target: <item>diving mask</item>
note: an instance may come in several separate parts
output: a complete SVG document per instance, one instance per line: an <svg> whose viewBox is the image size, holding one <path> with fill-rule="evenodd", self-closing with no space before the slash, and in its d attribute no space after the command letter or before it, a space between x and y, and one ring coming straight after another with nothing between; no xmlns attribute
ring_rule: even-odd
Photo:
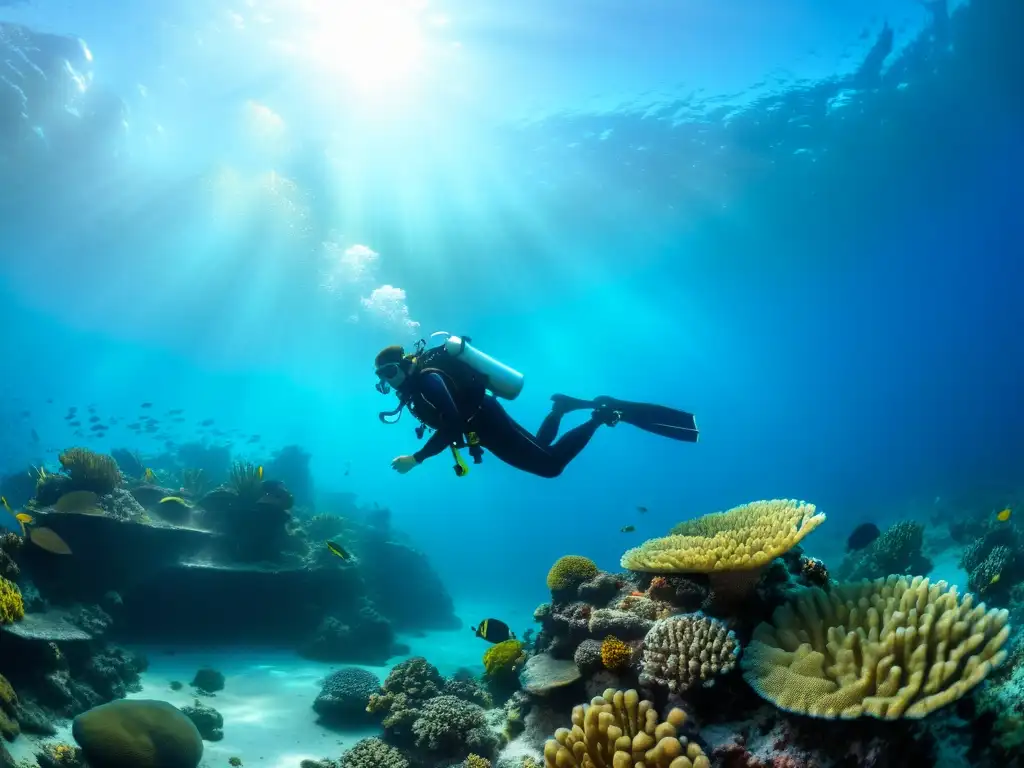
<svg viewBox="0 0 1024 768"><path fill-rule="evenodd" d="M400 364L394 362L385 364L376 368L375 372L379 380L375 386L376 390L382 394L389 394L392 388L389 381L396 377L401 370Z"/></svg>

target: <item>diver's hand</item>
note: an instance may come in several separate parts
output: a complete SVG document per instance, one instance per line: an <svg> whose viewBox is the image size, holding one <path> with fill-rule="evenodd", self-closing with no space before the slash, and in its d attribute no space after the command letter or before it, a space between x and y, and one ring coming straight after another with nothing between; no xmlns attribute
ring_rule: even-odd
<svg viewBox="0 0 1024 768"><path fill-rule="evenodd" d="M401 474L405 474L419 464L416 458L412 455L404 455L394 458L391 464L392 468Z"/></svg>

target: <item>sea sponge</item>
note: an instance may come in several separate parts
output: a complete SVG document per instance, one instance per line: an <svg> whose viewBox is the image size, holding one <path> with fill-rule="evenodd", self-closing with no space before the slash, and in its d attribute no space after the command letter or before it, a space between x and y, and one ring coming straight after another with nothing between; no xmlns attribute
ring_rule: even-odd
<svg viewBox="0 0 1024 768"><path fill-rule="evenodd" d="M577 587L582 583L594 578L599 573L596 564L587 557L575 555L567 555L558 559L551 568L547 576L547 587L554 592Z"/></svg>
<svg viewBox="0 0 1024 768"><path fill-rule="evenodd" d="M716 675L728 672L735 666L740 648L735 636L722 622L698 613L667 618L657 621L644 639L640 681L643 686L653 683L666 687L670 692L681 692L698 683L706 685L713 683Z"/></svg>
<svg viewBox="0 0 1024 768"><path fill-rule="evenodd" d="M24 602L20 591L16 584L0 576L0 625L10 623L21 620L24 616Z"/></svg>
<svg viewBox="0 0 1024 768"><path fill-rule="evenodd" d="M106 768L197 768L203 753L203 743L198 730L191 720L178 709L164 701L135 699L131 700L118 700L92 708L76 717L73 722L72 734L76 742L80 745L89 764Z"/></svg>
<svg viewBox="0 0 1024 768"><path fill-rule="evenodd" d="M485 668L486 677L497 677L510 674L526 660L522 643L514 639L509 639L493 645L484 653L482 661Z"/></svg>
<svg viewBox="0 0 1024 768"><path fill-rule="evenodd" d="M813 504L792 500L771 500L754 502L678 524L673 528L670 536L651 540L626 552L621 559L621 566L633 571L659 573L708 573L713 591L720 596L740 596L749 592L760 578L761 572L774 558L790 550L825 520L825 514L817 511Z"/></svg>
<svg viewBox="0 0 1024 768"><path fill-rule="evenodd" d="M984 604L974 606L972 595L959 596L956 588L941 581L933 584L923 577L907 578L892 576L884 579L839 585L829 592L809 587L774 612L771 622L762 622L756 629L742 661L745 679L759 695L785 710L830 719L851 719L866 716L882 719L921 718L966 694L1007 658L1002 647L1009 635L1006 610L986 610Z"/></svg>
<svg viewBox="0 0 1024 768"><path fill-rule="evenodd" d="M657 708L649 701L641 701L636 690L625 691L609 689L586 705L573 707L572 716L573 729L561 728L544 745L545 768L589 768L594 765L612 768L710 768L710 762L698 744L677 736L677 730L686 720L686 714L678 708L670 710L665 721L659 723Z"/></svg>
<svg viewBox="0 0 1024 768"><path fill-rule="evenodd" d="M629 664L632 657L632 648L614 636L610 635L605 638L601 644L601 658L603 666L608 669L613 670L620 668Z"/></svg>
<svg viewBox="0 0 1024 768"><path fill-rule="evenodd" d="M64 473L71 479L66 491L79 490L91 491L99 495L110 493L122 483L121 473L116 461L111 456L94 452L86 448L74 447L62 452L58 457Z"/></svg>

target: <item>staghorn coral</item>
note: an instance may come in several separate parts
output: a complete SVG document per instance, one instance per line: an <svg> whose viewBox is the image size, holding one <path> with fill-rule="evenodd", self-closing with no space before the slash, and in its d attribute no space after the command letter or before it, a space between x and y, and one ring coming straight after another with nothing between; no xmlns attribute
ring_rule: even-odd
<svg viewBox="0 0 1024 768"><path fill-rule="evenodd" d="M644 640L640 680L642 685L657 684L674 693L684 691L697 684L710 685L718 674L727 673L735 666L740 648L734 634L720 621L698 613L662 619L656 622Z"/></svg>
<svg viewBox="0 0 1024 768"><path fill-rule="evenodd" d="M340 768L410 768L410 764L400 751L376 737L359 740L352 749L345 753L340 761Z"/></svg>
<svg viewBox="0 0 1024 768"><path fill-rule="evenodd" d="M485 668L485 675L490 678L501 677L512 674L526 661L523 645L519 640L509 639L493 645L484 653L482 661Z"/></svg>
<svg viewBox="0 0 1024 768"><path fill-rule="evenodd" d="M921 718L966 694L1006 659L1002 647L1009 634L1006 611L986 610L984 604L974 606L971 594L960 598L955 587L916 576L912 581L892 575L887 579L839 585L827 593L818 588L806 588L796 599L776 609L770 622L760 623L741 661L745 679L758 694L784 710L830 719L853 719L864 715L881 719Z"/></svg>
<svg viewBox="0 0 1024 768"><path fill-rule="evenodd" d="M632 656L632 648L628 645L610 634L602 641L600 653L603 666L608 669L615 670L626 666L630 663Z"/></svg>
<svg viewBox="0 0 1024 768"><path fill-rule="evenodd" d="M63 472L71 479L63 492L77 490L91 491L99 495L108 494L121 485L122 479L118 464L111 456L94 452L85 448L75 447L60 453L59 459Z"/></svg>
<svg viewBox="0 0 1024 768"><path fill-rule="evenodd" d="M591 580L598 575L598 569L594 562L587 557L575 555L566 555L558 559L551 568L547 576L547 586L553 593L576 588L584 582Z"/></svg>
<svg viewBox="0 0 1024 768"><path fill-rule="evenodd" d="M545 768L588 768L599 766L613 768L710 768L710 762L698 744L677 736L677 729L685 723L687 715L680 709L672 709L660 724L655 706L649 701L641 701L636 690L625 691L609 689L586 705L574 707L572 713L573 729L559 728L544 746Z"/></svg>
<svg viewBox="0 0 1024 768"><path fill-rule="evenodd" d="M24 602L20 591L16 584L0 576L0 625L21 620L24 616Z"/></svg>
<svg viewBox="0 0 1024 768"><path fill-rule="evenodd" d="M629 550L621 557L621 565L629 570L662 574L677 573L707 573L715 593L724 597L738 597L748 594L759 578L762 570L775 558L790 550L825 520L825 514L817 511L813 504L792 500L771 500L754 502L676 525L668 537L650 540L638 547Z"/></svg>

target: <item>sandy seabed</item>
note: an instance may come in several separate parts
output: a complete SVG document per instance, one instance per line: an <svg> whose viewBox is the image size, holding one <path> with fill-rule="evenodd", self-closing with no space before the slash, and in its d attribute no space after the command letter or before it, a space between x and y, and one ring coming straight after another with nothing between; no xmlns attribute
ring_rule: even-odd
<svg viewBox="0 0 1024 768"><path fill-rule="evenodd" d="M188 684L200 667L210 666L225 674L225 688L212 696L199 697L204 705L213 707L224 717L224 738L217 742L204 742L203 767L226 768L230 757L240 757L244 766L263 768L297 768L303 759L336 758L362 738L379 734L374 728L345 731L330 730L318 724L312 706L324 677L333 671L348 666L358 666L384 678L393 666L409 656L394 657L382 666L316 663L285 651L244 648L178 649L157 646L136 648L149 657L149 668L141 677L143 689L127 698L161 699L181 708L194 703L196 696ZM481 656L488 646L468 629L487 616L501 617L516 629L530 626L533 619L518 606L514 617L496 613L493 605L457 604L457 613L464 622L463 630L425 633L421 636L400 636L398 640L410 646L410 656L424 656L446 676L463 667L482 673ZM14 758L34 763L34 755L41 742L72 742L69 720L53 737L40 738L24 734L7 747ZM181 691L170 690L172 680L185 684Z"/></svg>

